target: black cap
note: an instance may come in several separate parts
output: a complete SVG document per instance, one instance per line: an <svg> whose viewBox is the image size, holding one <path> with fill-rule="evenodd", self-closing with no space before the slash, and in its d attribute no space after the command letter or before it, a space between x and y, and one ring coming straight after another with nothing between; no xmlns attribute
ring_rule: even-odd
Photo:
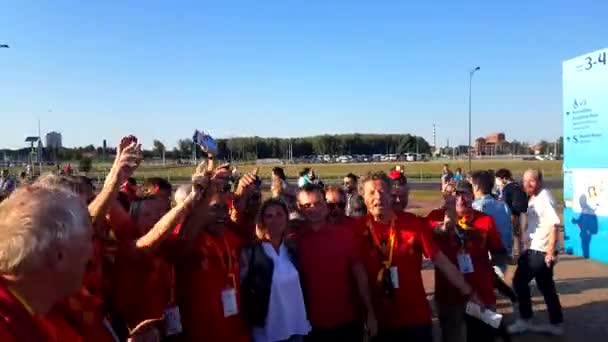
<svg viewBox="0 0 608 342"><path fill-rule="evenodd" d="M455 192L458 193L468 193L472 194L473 193L473 189L471 183L463 180L461 181L456 182L455 187Z"/></svg>

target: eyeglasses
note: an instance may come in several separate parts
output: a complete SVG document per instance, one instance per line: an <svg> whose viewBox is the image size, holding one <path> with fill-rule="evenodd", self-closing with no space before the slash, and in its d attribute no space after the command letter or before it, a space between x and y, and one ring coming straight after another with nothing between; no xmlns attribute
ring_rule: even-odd
<svg viewBox="0 0 608 342"><path fill-rule="evenodd" d="M315 203L307 203L299 204L299 207L302 209L309 209L320 206L323 203L321 202L317 202Z"/></svg>
<svg viewBox="0 0 608 342"><path fill-rule="evenodd" d="M330 210L334 210L338 208L341 209L345 209L346 205L346 203L344 202L328 202L327 204Z"/></svg>

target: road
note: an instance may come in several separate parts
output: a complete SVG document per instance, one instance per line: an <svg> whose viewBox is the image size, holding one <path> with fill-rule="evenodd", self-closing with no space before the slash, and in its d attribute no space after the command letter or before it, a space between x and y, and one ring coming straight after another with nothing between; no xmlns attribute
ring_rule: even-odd
<svg viewBox="0 0 608 342"><path fill-rule="evenodd" d="M550 337L534 334L513 337L513 342L556 342L569 341L600 342L607 341L608 331L608 283L608 265L579 257L562 255L555 269L555 274L554 278L564 313L564 323L565 335L561 337ZM536 314L533 320L536 323L547 323L548 319L543 298L537 288L532 286L532 299L534 310ZM498 306L498 311L505 315L505 319L508 324L515 320L512 309L505 299L499 297ZM434 292L434 277L432 269L423 270L423 280L429 296ZM510 266L506 276L509 284L516 267ZM439 342L439 331L436 331L436 341Z"/></svg>

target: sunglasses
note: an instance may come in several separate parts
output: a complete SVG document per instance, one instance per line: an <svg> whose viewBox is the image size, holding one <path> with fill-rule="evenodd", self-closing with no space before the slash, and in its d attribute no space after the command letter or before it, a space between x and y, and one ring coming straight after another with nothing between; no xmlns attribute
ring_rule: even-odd
<svg viewBox="0 0 608 342"><path fill-rule="evenodd" d="M316 203L309 203L299 204L299 207L302 209L310 209L316 207L320 207L318 206L322 205L322 202L318 202Z"/></svg>
<svg viewBox="0 0 608 342"><path fill-rule="evenodd" d="M345 209L346 205L346 203L344 202L337 202L339 203L332 202L328 202L327 204L330 210L334 210L338 208L341 209Z"/></svg>

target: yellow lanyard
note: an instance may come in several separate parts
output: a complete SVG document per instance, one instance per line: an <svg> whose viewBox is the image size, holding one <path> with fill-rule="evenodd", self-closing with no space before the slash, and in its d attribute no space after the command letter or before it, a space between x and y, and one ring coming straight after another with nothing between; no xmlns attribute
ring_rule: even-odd
<svg viewBox="0 0 608 342"><path fill-rule="evenodd" d="M8 291L14 296L17 301L21 303L24 308L33 316L35 315L35 313L33 309L27 302L20 294L9 287L8 286Z"/></svg>
<svg viewBox="0 0 608 342"><path fill-rule="evenodd" d="M382 282L384 278L384 272L390 268L392 264L395 243L396 239L395 225L396 219L396 215L391 221L390 227L389 240L389 246L388 255L387 259L382 261L383 266L378 273L377 278L377 282ZM377 249L381 252L381 248L380 243L378 237L374 233L371 220L368 223L368 225L373 242ZM381 253L379 254L385 254Z"/></svg>

